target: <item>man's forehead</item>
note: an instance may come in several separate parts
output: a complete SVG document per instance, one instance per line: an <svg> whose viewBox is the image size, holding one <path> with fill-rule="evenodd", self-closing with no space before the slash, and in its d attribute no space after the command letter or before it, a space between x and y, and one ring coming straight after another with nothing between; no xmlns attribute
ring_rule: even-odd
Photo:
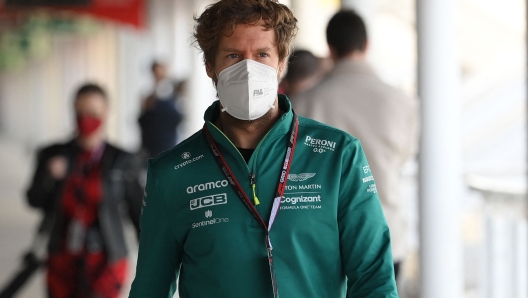
<svg viewBox="0 0 528 298"><path fill-rule="evenodd" d="M274 30L270 30L259 24L254 25L250 24L237 24L234 28L230 30L225 32L222 36L220 40L219 48L222 49L233 47L238 44L250 43L255 45L259 48L263 48L267 47L271 48L276 47L276 38Z"/></svg>

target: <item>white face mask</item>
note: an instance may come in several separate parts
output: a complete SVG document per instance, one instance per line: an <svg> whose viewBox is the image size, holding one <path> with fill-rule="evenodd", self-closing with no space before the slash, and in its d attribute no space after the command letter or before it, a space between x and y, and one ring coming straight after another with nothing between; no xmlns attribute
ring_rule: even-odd
<svg viewBox="0 0 528 298"><path fill-rule="evenodd" d="M217 90L220 101L223 107L222 111L226 111L233 117L243 120L253 120L261 117L274 107L274 103L277 96L278 86L277 72L273 67L248 59L239 62L221 71L218 76Z"/></svg>

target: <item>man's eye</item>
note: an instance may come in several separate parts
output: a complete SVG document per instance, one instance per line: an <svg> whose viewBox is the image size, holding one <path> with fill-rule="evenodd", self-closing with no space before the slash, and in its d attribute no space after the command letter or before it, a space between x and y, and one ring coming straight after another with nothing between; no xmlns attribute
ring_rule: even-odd
<svg viewBox="0 0 528 298"><path fill-rule="evenodd" d="M237 58L238 58L238 54L229 54L228 57L230 58L234 58L232 59Z"/></svg>
<svg viewBox="0 0 528 298"><path fill-rule="evenodd" d="M262 58L268 57L270 56L266 53L261 53L258 55Z"/></svg>

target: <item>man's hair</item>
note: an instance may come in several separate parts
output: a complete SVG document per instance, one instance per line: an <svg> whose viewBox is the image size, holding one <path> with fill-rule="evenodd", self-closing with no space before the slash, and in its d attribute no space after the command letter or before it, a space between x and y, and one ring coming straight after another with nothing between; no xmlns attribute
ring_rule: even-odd
<svg viewBox="0 0 528 298"><path fill-rule="evenodd" d="M151 64L151 71L154 72L157 67L162 67L163 65L162 63L156 60L154 60Z"/></svg>
<svg viewBox="0 0 528 298"><path fill-rule="evenodd" d="M276 37L276 44L279 54L279 61L282 61L288 57L290 51L290 47L297 30L297 20L290 9L276 0L222 0L207 7L205 11L198 17L194 16L195 24L194 33L193 35L200 48L203 52L204 63L214 66L216 54L218 49L219 43L222 36L230 36L233 32L235 26L242 24L256 25L259 21L263 21L265 30L274 30Z"/></svg>
<svg viewBox="0 0 528 298"><path fill-rule="evenodd" d="M108 100L107 95L103 88L96 84L92 83L88 83L83 85L76 91L75 96L75 101L77 101L78 100L80 96L87 94L96 94L101 95L101 96L107 104Z"/></svg>
<svg viewBox="0 0 528 298"><path fill-rule="evenodd" d="M295 83L312 76L316 74L319 70L320 66L320 59L311 52L307 50L295 50L289 57L288 65L288 69L284 79L291 83Z"/></svg>
<svg viewBox="0 0 528 298"><path fill-rule="evenodd" d="M326 31L327 41L328 45L334 49L338 57L341 58L355 51L363 51L366 49L367 37L366 27L364 22L360 16L353 10L341 10L334 15L329 22Z"/></svg>

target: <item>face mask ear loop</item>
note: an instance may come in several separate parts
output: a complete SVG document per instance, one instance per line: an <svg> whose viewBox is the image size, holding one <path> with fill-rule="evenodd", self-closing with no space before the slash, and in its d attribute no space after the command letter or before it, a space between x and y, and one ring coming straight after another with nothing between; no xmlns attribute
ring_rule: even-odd
<svg viewBox="0 0 528 298"><path fill-rule="evenodd" d="M252 119L251 111L251 107L253 102L252 100L255 94L251 94L251 91L254 89L252 85L250 85L251 81L249 79L247 87L248 95L248 112L247 110L248 115L248 119ZM248 61L246 64L246 71L248 71L249 75L248 74L248 79L250 78L252 74L250 71L250 64L252 60L248 60Z"/></svg>
<svg viewBox="0 0 528 298"><path fill-rule="evenodd" d="M219 78L218 73L217 75L216 70L214 70L214 71L217 81L215 85L216 88L218 88L218 84Z"/></svg>
<svg viewBox="0 0 528 298"><path fill-rule="evenodd" d="M278 68L277 75L277 81L281 80L280 79L280 77L278 77L278 75L282 70L282 68L280 66L280 61L279 64L277 68ZM272 110L273 109L277 107L275 106L273 102L270 106Z"/></svg>
<svg viewBox="0 0 528 298"><path fill-rule="evenodd" d="M219 77L217 73L216 74L216 70L214 70L215 75L217 79L216 88L218 88L218 83ZM229 108L225 107L221 109L221 112L224 112L228 110L228 109Z"/></svg>

